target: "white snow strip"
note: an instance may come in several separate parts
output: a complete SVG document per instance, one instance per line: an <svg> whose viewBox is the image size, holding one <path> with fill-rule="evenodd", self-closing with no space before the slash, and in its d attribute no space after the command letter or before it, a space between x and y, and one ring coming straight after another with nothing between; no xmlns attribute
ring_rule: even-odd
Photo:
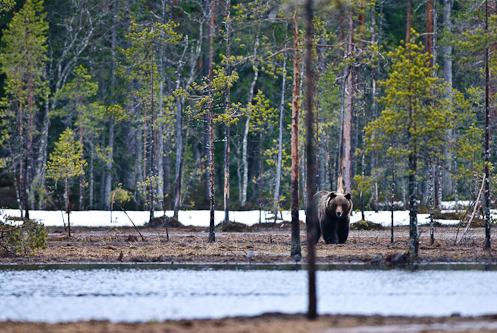
<svg viewBox="0 0 497 333"><path fill-rule="evenodd" d="M127 211L128 217L123 211L113 211L111 217L111 211L75 211L70 214L71 226L78 226L100 227L121 226L132 226L130 219L138 226L144 225L149 219L149 211ZM273 214L267 211L232 211L230 214L230 220L248 225L259 223L259 216L262 223L269 222L273 222ZM56 211L32 210L30 213L30 217L39 221L48 226L63 226L67 221L67 214ZM209 226L210 215L208 210L189 211L179 211L179 220L182 224L190 226L200 226L205 227ZM391 211L380 211L376 213L373 211L365 211L365 217L367 221L378 223L384 226L391 226ZM401 226L409 224L409 213L406 209L405 211L394 211L394 226ZM6 216L20 217L20 210L6 209L0 212L0 219L4 220ZM418 223L421 225L429 223L429 214L418 214ZM215 223L217 224L223 221L224 217L224 211L215 211ZM361 213L356 211L351 215L351 223L358 222L361 218ZM448 225L458 224L459 220L435 220L438 222ZM290 211L282 211L283 220L289 222L291 219ZM299 213L299 219L305 222L305 213L302 209ZM162 216L164 212L158 211L154 216ZM166 211L167 216L173 216L173 211ZM493 218L497 218L497 211L492 211Z"/></svg>

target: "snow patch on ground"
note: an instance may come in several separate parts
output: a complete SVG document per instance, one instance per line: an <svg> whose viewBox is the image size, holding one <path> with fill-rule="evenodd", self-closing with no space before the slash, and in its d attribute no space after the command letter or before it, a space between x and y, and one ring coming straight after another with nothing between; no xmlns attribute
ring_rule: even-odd
<svg viewBox="0 0 497 333"><path fill-rule="evenodd" d="M75 211L70 214L71 226L78 226L100 227L123 226L132 226L130 219L138 226L144 225L149 219L149 211L127 211L127 215L121 211L99 211ZM231 211L229 220L242 223L250 226L257 223L273 222L273 213L266 211ZM179 212L179 221L185 225L192 226L200 226L205 227L209 226L210 217L209 210L189 210ZM57 211L32 210L29 216L41 222L47 226L63 226L67 221L67 214ZM381 224L386 227L391 225L391 211L380 211L376 213L373 211L365 211L365 217L367 221ZM405 210L403 211L394 211L394 226L409 225L409 212ZM3 221L5 216L20 217L20 210L6 209L0 212L0 217ZM418 214L418 223L421 225L429 223L429 214ZM224 217L224 211L215 211L215 223L217 224L223 221ZM351 223L361 220L361 213L358 210L351 215ZM443 224L450 225L457 224L460 220L435 220ZM291 221L291 216L290 211L282 211L283 221ZM448 209L455 207L455 202L443 202L443 208ZM305 213L302 209L299 213L299 219L305 222ZM497 219L497 211L492 211L492 217ZM173 216L173 211L166 211L167 216ZM158 211L155 216L162 216L164 212ZM460 208L464 202L459 201Z"/></svg>

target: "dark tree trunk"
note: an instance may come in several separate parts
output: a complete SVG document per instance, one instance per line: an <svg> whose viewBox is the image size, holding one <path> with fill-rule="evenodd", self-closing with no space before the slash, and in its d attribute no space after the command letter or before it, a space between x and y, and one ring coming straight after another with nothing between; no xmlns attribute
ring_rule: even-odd
<svg viewBox="0 0 497 333"><path fill-rule="evenodd" d="M285 97L286 75L286 55L283 60L282 83L281 96L280 109L279 130L278 151L277 168L275 189L274 200L274 223L276 223L277 216L279 204L280 190L281 179L282 159L282 144L283 126L285 103Z"/></svg>
<svg viewBox="0 0 497 333"><path fill-rule="evenodd" d="M85 177L84 173L82 173L79 178L79 209L80 211L84 210L85 182ZM84 120L84 116L82 110L82 103L81 98L78 102L80 107L79 114L79 142L81 143L81 147L84 147L84 130L83 126ZM83 164L84 158L84 149L81 149L80 158L80 163Z"/></svg>
<svg viewBox="0 0 497 333"><path fill-rule="evenodd" d="M316 192L316 155L314 139L313 88L314 83L312 63L313 17L313 0L306 0L306 53L305 62L307 83L306 104L306 117L305 121L307 130L306 137L307 163L307 186L306 190L307 200L307 212L306 217L307 233L308 253L307 264L308 262L309 300L307 316L310 320L317 318L316 274L315 259L315 247L317 232L317 213L314 205L314 201L313 197Z"/></svg>
<svg viewBox="0 0 497 333"><path fill-rule="evenodd" d="M23 110L21 105L19 115L19 131L18 129L19 137L19 200L21 204L20 211L21 209L21 217L25 219L29 219L28 212L26 192L25 156L24 139L24 125Z"/></svg>
<svg viewBox="0 0 497 333"><path fill-rule="evenodd" d="M210 9L209 32L209 58L208 62L209 68L209 101L208 124L209 141L208 145L209 149L209 167L210 171L209 188L210 215L209 236L209 242L215 242L214 219L215 200L214 193L214 130L213 126L214 110L213 93L212 89L213 73L214 42L215 19L214 15L215 7L215 1L211 0Z"/></svg>
<svg viewBox="0 0 497 333"><path fill-rule="evenodd" d="M183 155L182 156L183 150L182 121L182 101L181 97L177 97L176 106L176 156L175 179L175 197L174 212L174 216L177 220L181 202L181 182L182 178L181 175L182 171ZM178 73L177 86L178 90L180 86L180 74Z"/></svg>
<svg viewBox="0 0 497 333"><path fill-rule="evenodd" d="M263 206L262 199L262 195L263 187L262 189L263 177L263 162L262 164L263 158L263 147L262 149L263 133L261 129L259 132L259 164L258 191L259 212L259 223L262 223L262 210ZM262 123L262 118L261 121Z"/></svg>
<svg viewBox="0 0 497 333"><path fill-rule="evenodd" d="M394 241L394 207L395 187L395 165L393 165L392 168L392 174L391 193L391 243L395 242Z"/></svg>
<svg viewBox="0 0 497 333"><path fill-rule="evenodd" d="M444 172L443 184L445 193L454 193L454 197L456 202L456 212L457 210L458 201L457 184L457 179L451 177L450 171L457 169L456 164L456 159L452 157L451 149L446 149L445 156L446 160L449 161L453 158L453 163L449 163L449 172ZM445 82L448 84L447 93L451 102L452 102L452 52L452 45L449 43L445 43L443 47L443 73ZM444 7L443 22L444 31L448 32L452 31L452 26L450 17L453 0L443 0ZM448 142L452 142L454 137L453 133L454 129L452 129L447 131L446 137Z"/></svg>
<svg viewBox="0 0 497 333"><path fill-rule="evenodd" d="M373 122L376 120L378 112L377 94L376 85L376 77L379 66L379 56L376 61L378 66L371 71L372 91L372 114L371 121ZM372 19L371 26L371 36L372 44L374 45L377 43L375 38L376 38L375 28L376 24L375 6L373 5L371 8L371 15ZM372 192L374 209L375 212L378 212L378 182L375 176L374 187ZM377 157L377 153L376 151L371 154L371 168L372 172L376 169ZM372 133L372 137L374 137L374 133Z"/></svg>
<svg viewBox="0 0 497 333"><path fill-rule="evenodd" d="M490 121L489 88L490 84L489 61L489 48L487 47L485 55L485 72L486 76L485 83L485 162L484 169L485 173L484 196L485 207L484 211L485 215L485 234L486 236L484 248L491 248L491 227L490 204L490 169ZM488 0L485 0L485 32L488 33Z"/></svg>
<svg viewBox="0 0 497 333"><path fill-rule="evenodd" d="M154 62L154 53L153 46L151 46L150 64L151 64L150 76L151 92L150 116L151 118L149 127L150 135L150 158L149 195L149 208L150 216L149 218L151 222L154 217L156 194L157 187L156 180L157 171L156 160L156 142L154 125L155 121L154 104L154 92L153 88L154 80L153 74Z"/></svg>
<svg viewBox="0 0 497 333"><path fill-rule="evenodd" d="M293 78L292 101L292 121L291 144L291 223L292 227L291 240L291 256L301 255L300 231L299 218L299 165L298 142L299 105L299 58L298 51L299 45L298 36L297 9L295 9L294 16L294 23L293 36L294 40L293 61Z"/></svg>
<svg viewBox="0 0 497 333"><path fill-rule="evenodd" d="M115 120L112 114L109 121L109 131L108 146L110 153L108 161L105 168L105 185L103 203L104 201L104 209L109 211L110 207L110 199L109 199L112 187L112 175L113 159L113 155L115 124ZM116 55L117 47L117 24L118 14L119 0L115 0L113 6L113 11L111 41L112 67L111 65L112 72L111 75L111 90L112 98L115 99L116 75L115 75L117 59ZM115 103L115 100L111 101Z"/></svg>
<svg viewBox="0 0 497 333"><path fill-rule="evenodd" d="M414 117L415 107L413 107L411 98L408 99L408 112L409 116L408 119L407 138L409 147L408 150L408 189L409 211L409 221L410 231L409 252L411 260L417 260L419 247L419 236L417 218L417 199L416 201L417 187L416 173L417 171L417 148L416 139L411 134L411 129L416 130L416 126L414 122ZM411 9L411 2L408 0L407 5L406 41L406 45L410 43L410 31ZM411 48L408 46L408 56L411 57ZM411 87L409 87L409 92L411 91Z"/></svg>
<svg viewBox="0 0 497 333"><path fill-rule="evenodd" d="M429 184L428 185L429 198L430 226L430 242L432 246L434 243L434 210L435 204L434 195L435 191L434 184L434 166L432 166L430 162L428 165L429 174L428 179Z"/></svg>
<svg viewBox="0 0 497 333"><path fill-rule="evenodd" d="M407 12L406 29L406 33L405 44L406 44L410 43L410 38L411 20L411 0L407 0Z"/></svg>
<svg viewBox="0 0 497 333"><path fill-rule="evenodd" d="M354 75L355 73L353 68L349 67L348 72L346 88L347 93L346 94L343 134L343 169L344 167L343 178L344 186L343 193L352 192L353 170L353 154L352 150L353 130L354 91ZM353 17L353 10L350 6L348 10L348 56L351 57L354 51L353 46L353 36L354 32Z"/></svg>
<svg viewBox="0 0 497 333"><path fill-rule="evenodd" d="M426 15L427 13L426 26L426 52L430 55L432 55L433 37L433 0L428 0L427 3L427 10Z"/></svg>
<svg viewBox="0 0 497 333"><path fill-rule="evenodd" d="M224 209L225 215L224 222L227 223L229 222L230 201L230 168L229 170L230 164L230 125L228 122L225 126L225 134L224 179ZM226 75L229 77L231 74L231 65L230 61L231 53L230 43L231 25L230 11L231 7L231 0L226 0L226 14L227 18L226 27L226 56L227 60L226 65ZM228 86L226 94L226 114L230 115L231 94L231 90Z"/></svg>
<svg viewBox="0 0 497 333"><path fill-rule="evenodd" d="M68 236L71 236L70 221L70 211L69 192L69 180L67 177L65 180L65 207L67 215L68 227Z"/></svg>

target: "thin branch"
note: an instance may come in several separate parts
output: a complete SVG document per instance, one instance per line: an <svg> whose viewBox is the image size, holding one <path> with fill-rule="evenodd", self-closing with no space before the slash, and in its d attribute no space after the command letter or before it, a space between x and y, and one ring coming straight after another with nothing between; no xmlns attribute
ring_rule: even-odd
<svg viewBox="0 0 497 333"><path fill-rule="evenodd" d="M465 235L475 215L480 199L481 194L484 187L485 181L485 175L483 175L482 184L474 207L473 212L463 233L459 239L459 240L456 241L456 245L459 244L462 239Z"/></svg>

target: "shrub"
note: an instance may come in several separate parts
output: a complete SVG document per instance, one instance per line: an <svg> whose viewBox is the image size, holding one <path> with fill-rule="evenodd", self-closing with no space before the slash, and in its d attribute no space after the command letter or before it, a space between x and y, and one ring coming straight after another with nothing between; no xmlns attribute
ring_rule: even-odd
<svg viewBox="0 0 497 333"><path fill-rule="evenodd" d="M44 249L46 248L46 239L48 235L43 224L29 219L16 226L6 221L10 218L5 216L5 221L0 221L0 251L2 251L6 254L27 255L33 254L35 250L39 248Z"/></svg>

